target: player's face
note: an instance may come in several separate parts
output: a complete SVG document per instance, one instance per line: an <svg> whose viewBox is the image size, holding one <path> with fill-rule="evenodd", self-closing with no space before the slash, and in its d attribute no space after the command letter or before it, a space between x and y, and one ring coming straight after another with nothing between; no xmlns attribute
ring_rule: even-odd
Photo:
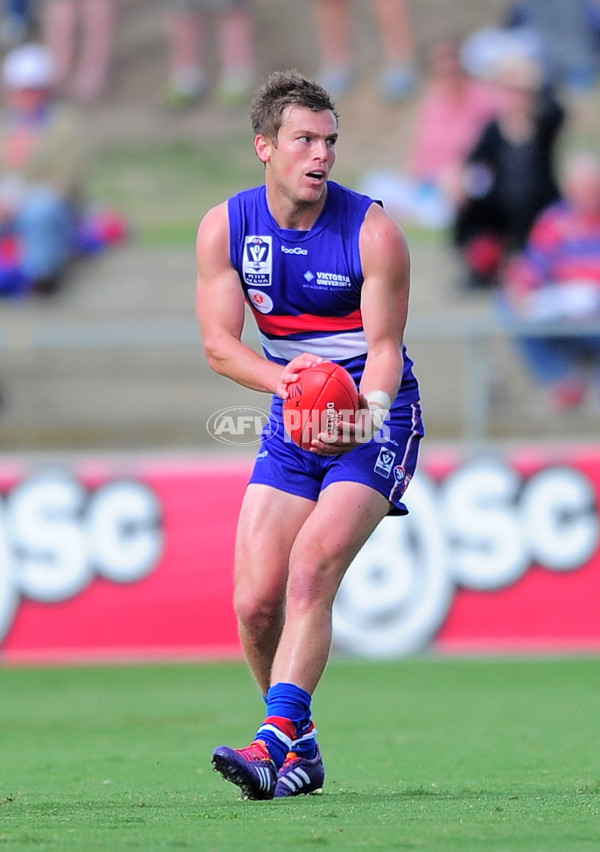
<svg viewBox="0 0 600 852"><path fill-rule="evenodd" d="M317 203L325 197L327 179L334 164L336 155L335 146L338 136L336 118L330 110L315 112L309 109L300 107L291 107L287 112L275 143L258 136L256 143L258 156L267 164L268 178L270 185L291 201L295 203L308 204Z"/></svg>

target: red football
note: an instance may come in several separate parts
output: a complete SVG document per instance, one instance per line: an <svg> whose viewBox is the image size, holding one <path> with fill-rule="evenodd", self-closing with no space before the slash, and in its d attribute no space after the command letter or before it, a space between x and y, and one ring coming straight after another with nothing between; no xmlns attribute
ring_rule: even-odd
<svg viewBox="0 0 600 852"><path fill-rule="evenodd" d="M300 371L297 381L288 385L289 396L283 403L283 414L286 431L293 441L304 449L309 449L312 441L320 433L332 434L336 423L341 419L351 422L354 414L358 408L358 394L353 378L341 365L326 361Z"/></svg>

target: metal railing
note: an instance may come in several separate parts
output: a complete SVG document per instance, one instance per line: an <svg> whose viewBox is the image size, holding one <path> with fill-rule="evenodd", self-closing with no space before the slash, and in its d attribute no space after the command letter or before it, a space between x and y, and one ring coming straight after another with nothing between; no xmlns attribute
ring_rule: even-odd
<svg viewBox="0 0 600 852"><path fill-rule="evenodd" d="M534 324L514 322L510 324L501 322L492 316L459 318L454 314L448 317L411 318L407 334L407 342L425 340L462 342L464 346L464 397L462 433L465 440L475 443L484 440L489 433L491 360L490 345L493 340L505 338L534 337L600 336L600 320L589 321ZM194 319L73 321L46 321L20 322L11 326L0 324L0 350L27 351L149 348L198 346L200 342L198 326Z"/></svg>
<svg viewBox="0 0 600 852"><path fill-rule="evenodd" d="M471 443L481 442L488 436L490 415L491 366L492 362L490 347L492 340L529 337L559 337L600 336L600 319L577 321L530 323L514 320L502 322L492 315L474 318L432 319L411 320L407 340L431 339L460 341L464 343L464 387L463 424L462 431L464 439Z"/></svg>

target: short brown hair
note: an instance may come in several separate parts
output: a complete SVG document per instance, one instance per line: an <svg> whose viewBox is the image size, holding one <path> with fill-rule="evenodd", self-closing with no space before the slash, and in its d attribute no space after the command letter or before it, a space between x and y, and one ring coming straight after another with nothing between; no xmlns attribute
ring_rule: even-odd
<svg viewBox="0 0 600 852"><path fill-rule="evenodd" d="M318 112L330 110L338 122L339 117L332 99L326 90L318 84L309 80L295 70L286 70L273 73L262 87L258 89L252 100L250 111L250 118L254 134L263 136L274 141L283 123L285 110L294 105Z"/></svg>

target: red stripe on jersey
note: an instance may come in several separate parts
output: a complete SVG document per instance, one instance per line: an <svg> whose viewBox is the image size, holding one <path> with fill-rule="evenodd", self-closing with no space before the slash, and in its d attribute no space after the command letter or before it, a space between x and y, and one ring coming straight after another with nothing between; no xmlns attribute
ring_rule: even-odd
<svg viewBox="0 0 600 852"><path fill-rule="evenodd" d="M362 329L362 318L360 308L347 315L339 317L324 317L307 314L295 315L266 315L254 310L254 315L259 329L266 334L278 336L304 332L336 332Z"/></svg>

